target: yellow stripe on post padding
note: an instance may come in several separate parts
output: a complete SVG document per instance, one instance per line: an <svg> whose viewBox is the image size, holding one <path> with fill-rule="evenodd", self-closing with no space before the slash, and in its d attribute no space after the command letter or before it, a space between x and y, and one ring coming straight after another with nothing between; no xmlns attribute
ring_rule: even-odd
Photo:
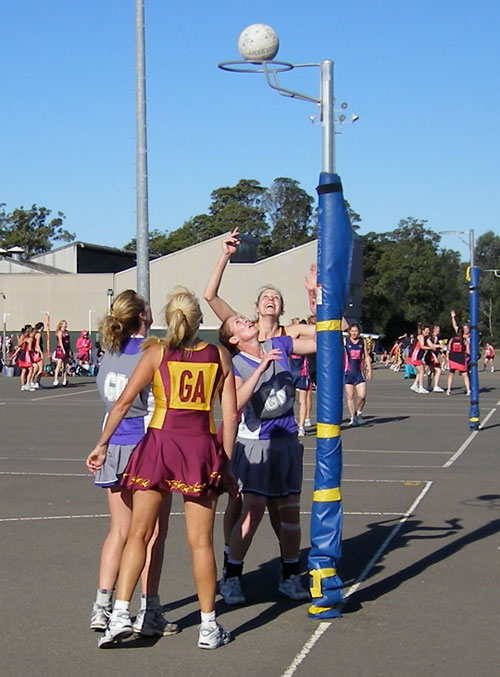
<svg viewBox="0 0 500 677"><path fill-rule="evenodd" d="M312 498L313 502L333 502L341 500L341 492L340 487L335 487L337 488L323 489L313 491Z"/></svg>
<svg viewBox="0 0 500 677"><path fill-rule="evenodd" d="M340 425L328 424L317 422L316 437L322 439L327 439L341 436L340 435Z"/></svg>
<svg viewBox="0 0 500 677"><path fill-rule="evenodd" d="M308 613L312 615L319 614L330 611L334 607L316 607L312 605L308 608Z"/></svg>
<svg viewBox="0 0 500 677"><path fill-rule="evenodd" d="M316 328L317 332L324 331L340 331L342 322L339 318L334 320L326 320L320 321L316 323Z"/></svg>
<svg viewBox="0 0 500 677"><path fill-rule="evenodd" d="M336 568L325 568L323 569L314 569L309 572L312 579L312 583L311 583L310 588L311 598L317 598L322 597L321 580L324 578L332 577L336 575Z"/></svg>

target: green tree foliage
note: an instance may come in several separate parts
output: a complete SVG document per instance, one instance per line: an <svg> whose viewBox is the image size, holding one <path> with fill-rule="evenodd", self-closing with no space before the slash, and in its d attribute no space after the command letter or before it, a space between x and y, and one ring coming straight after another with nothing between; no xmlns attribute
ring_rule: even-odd
<svg viewBox="0 0 500 677"><path fill-rule="evenodd" d="M61 212L57 212L57 217L50 219L51 210L33 204L29 210L21 206L9 213L5 213L5 207L3 203L0 207L0 246L6 249L16 246L21 247L27 257L50 250L55 242L60 241L68 242L74 240L75 236L62 227L66 216Z"/></svg>
<svg viewBox="0 0 500 677"><path fill-rule="evenodd" d="M304 243L311 239L311 219L313 211L313 198L299 186L299 182L290 178L280 177L275 179L264 195L264 204L266 211L267 219L270 224L271 232L262 249L269 256L286 250Z"/></svg>
<svg viewBox="0 0 500 677"><path fill-rule="evenodd" d="M227 232L238 226L241 233L255 237L259 240L258 257L263 258L298 245L314 237L311 227L312 206L313 200L299 185L297 181L282 177L275 180L269 190L262 186L258 181L251 179L242 179L234 186L220 187L212 192L208 213L195 216L184 223L180 228L164 233L154 229L150 234L150 252L159 255L164 255ZM126 245L125 249L135 251L136 244L134 239Z"/></svg>
<svg viewBox="0 0 500 677"><path fill-rule="evenodd" d="M486 341L490 339L498 344L500 337L500 280L491 272L487 271L500 269L500 238L491 231L488 231L478 238L475 248L475 265L481 268L479 288L479 309L480 313L479 324L479 329Z"/></svg>
<svg viewBox="0 0 500 677"><path fill-rule="evenodd" d="M409 217L401 220L394 231L382 234L368 233L364 238L364 260L363 321L365 328L385 334L391 339L405 331L415 331L417 323L440 324L446 336L450 328L449 311L453 306L459 312L465 308L465 286L463 282L463 270L458 253L451 250L439 250L440 236L425 226L426 221Z"/></svg>

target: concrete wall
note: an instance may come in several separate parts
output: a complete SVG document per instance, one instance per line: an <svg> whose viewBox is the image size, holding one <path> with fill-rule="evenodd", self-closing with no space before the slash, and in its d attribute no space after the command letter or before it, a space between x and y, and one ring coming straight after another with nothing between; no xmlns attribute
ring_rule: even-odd
<svg viewBox="0 0 500 677"><path fill-rule="evenodd" d="M90 314L93 332L97 329L98 320L107 313L107 297L106 290L113 287L113 274L103 274L73 275L69 274L49 275L34 273L30 275L22 274L0 275L0 291L4 292L6 299L0 298L0 313L7 313L7 333L16 332L27 323L34 324L40 321L45 321L45 310L50 312L51 326L53 330L60 320L66 319L71 332L89 328L89 310L96 310Z"/></svg>
<svg viewBox="0 0 500 677"><path fill-rule="evenodd" d="M107 312L107 289L113 289L115 295L128 288L136 289L136 268L113 274L0 274L0 290L5 293L6 301L0 297L0 313L7 313L7 332L17 331L25 324L45 320L42 311L49 310L53 329L60 319L67 319L71 332L89 327L89 310L95 311L90 314L92 331L96 331L100 320ZM285 299L284 324L289 323L292 317L306 318L310 313L303 279L308 273L310 264L316 261L316 240L257 263L228 264L219 293L235 310L253 318L257 289L269 284L279 288ZM151 303L155 326L164 326L163 311L168 292L177 285L187 286L201 299L206 282L221 252L221 243L226 236L222 235L210 240L152 261L150 267ZM362 263L358 261L353 264L351 290L349 301L353 306L345 308L348 319L360 319L361 309ZM219 322L206 303L202 302L205 327L219 327ZM56 266L60 267L62 262L58 258ZM356 258L361 256L360 246Z"/></svg>
<svg viewBox="0 0 500 677"><path fill-rule="evenodd" d="M77 273L77 243L71 243L70 245L40 254L33 256L31 260L36 263L52 266L61 270L67 271L69 273Z"/></svg>

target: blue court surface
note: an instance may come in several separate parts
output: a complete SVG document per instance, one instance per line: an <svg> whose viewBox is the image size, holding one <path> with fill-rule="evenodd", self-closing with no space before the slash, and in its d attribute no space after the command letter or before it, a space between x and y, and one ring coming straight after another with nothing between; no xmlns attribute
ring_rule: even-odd
<svg viewBox="0 0 500 677"><path fill-rule="evenodd" d="M104 490L95 488L83 462L97 438L103 411L93 379L75 378L67 389L46 387L37 392L20 392L17 379L0 377L0 494L2 650L2 675L84 676L111 673L119 675L294 675L391 676L412 675L497 676L500 657L498 645L500 548L500 375L480 372L482 430L471 432L467 424L468 402L458 381L450 397L444 393L414 394L403 376L378 365L369 384L364 426L349 428L343 423L344 477L342 487L344 515L343 554L339 567L347 599L342 618L323 622L307 618L307 603L296 603L277 596L279 548L267 518L263 520L246 559L243 585L248 604L230 608L218 596L217 611L220 623L235 634L234 642L213 652L196 649L198 616L183 520L182 499L174 497L160 596L170 610L166 617L182 625L180 635L148 640L133 638L114 650L97 650L98 635L87 628L95 590L99 551L109 524ZM302 499L302 569L306 580L315 437L304 437L304 481ZM214 538L219 568L222 560L222 517L226 499L220 498ZM137 591L131 609L137 607Z"/></svg>

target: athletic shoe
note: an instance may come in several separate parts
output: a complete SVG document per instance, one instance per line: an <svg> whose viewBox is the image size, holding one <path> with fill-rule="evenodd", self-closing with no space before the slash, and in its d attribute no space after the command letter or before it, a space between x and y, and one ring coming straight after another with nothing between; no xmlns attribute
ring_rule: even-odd
<svg viewBox="0 0 500 677"><path fill-rule="evenodd" d="M433 388L433 392L445 392L444 389L439 386L434 386Z"/></svg>
<svg viewBox="0 0 500 677"><path fill-rule="evenodd" d="M491 373L494 373L495 370L492 366L491 371Z"/></svg>
<svg viewBox="0 0 500 677"><path fill-rule="evenodd" d="M419 386L414 382L410 388L411 391L418 393L419 391Z"/></svg>
<svg viewBox="0 0 500 677"><path fill-rule="evenodd" d="M54 380L53 382L53 386L56 387L60 384L59 383L58 380Z"/></svg>
<svg viewBox="0 0 500 677"><path fill-rule="evenodd" d="M98 648L109 648L114 645L129 637L133 634L133 629L129 613L123 611L118 613L116 617L111 617L107 628L104 634L100 639L98 643Z"/></svg>
<svg viewBox="0 0 500 677"><path fill-rule="evenodd" d="M242 604L246 603L246 599L242 592L240 578L237 576L220 581L219 590L226 604L233 605Z"/></svg>
<svg viewBox="0 0 500 677"><path fill-rule="evenodd" d="M359 411L356 415L355 420L356 418L356 424L359 425L363 425L365 422L363 417Z"/></svg>
<svg viewBox="0 0 500 677"><path fill-rule="evenodd" d="M215 627L199 625L198 648L205 649L215 649L221 646L229 643L232 639L230 632L224 630L220 625L216 624Z"/></svg>
<svg viewBox="0 0 500 677"><path fill-rule="evenodd" d="M27 391L29 389L27 385L27 384L23 385L22 385L20 389L22 390L20 391Z"/></svg>
<svg viewBox="0 0 500 677"><path fill-rule="evenodd" d="M352 416L350 420L348 425L350 426L348 427L355 427L357 424L357 420L356 416Z"/></svg>
<svg viewBox="0 0 500 677"><path fill-rule="evenodd" d="M286 579L280 579L278 590L280 594L296 601L309 599L309 592L303 587L301 579L299 575L295 574Z"/></svg>
<svg viewBox="0 0 500 677"><path fill-rule="evenodd" d="M451 391L450 390L446 390L446 394L449 396L451 395Z"/></svg>
<svg viewBox="0 0 500 677"><path fill-rule="evenodd" d="M468 398L471 394L471 393L469 390L467 393L466 391L466 396L468 396Z"/></svg>
<svg viewBox="0 0 500 677"><path fill-rule="evenodd" d="M105 607L98 604L94 602L91 614L90 625L90 629L96 631L105 631L107 627L111 613L111 607Z"/></svg>
<svg viewBox="0 0 500 677"><path fill-rule="evenodd" d="M309 419L306 419L304 425L305 432L314 432L314 431L316 427Z"/></svg>
<svg viewBox="0 0 500 677"><path fill-rule="evenodd" d="M420 386L417 392L420 394L428 394L429 392L429 390L428 390L422 386Z"/></svg>
<svg viewBox="0 0 500 677"><path fill-rule="evenodd" d="M40 387L40 386L38 382L34 382L31 384L34 389L39 389Z"/></svg>
<svg viewBox="0 0 500 677"><path fill-rule="evenodd" d="M305 430L303 426L298 426L298 432L297 430L298 437L304 437L305 435Z"/></svg>
<svg viewBox="0 0 500 677"><path fill-rule="evenodd" d="M178 624L169 622L163 615L162 608L158 608L149 610L143 609L139 610L133 625L133 629L135 633L145 636L167 636L177 634L180 630Z"/></svg>

